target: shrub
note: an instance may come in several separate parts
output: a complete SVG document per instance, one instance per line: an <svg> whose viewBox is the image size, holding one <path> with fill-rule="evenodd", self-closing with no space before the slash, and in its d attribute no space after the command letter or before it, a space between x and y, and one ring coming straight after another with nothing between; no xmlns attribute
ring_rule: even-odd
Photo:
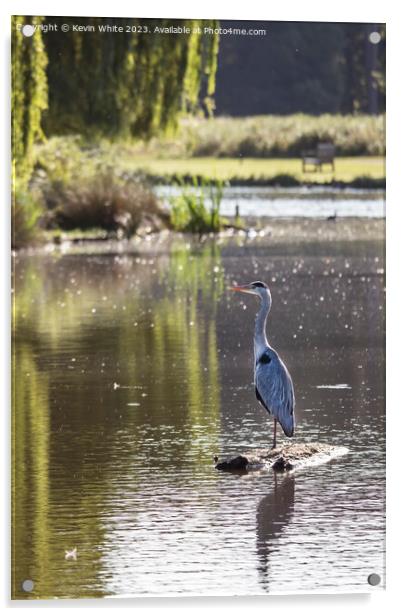
<svg viewBox="0 0 402 616"><path fill-rule="evenodd" d="M109 232L116 232L127 237L131 236L137 229L144 218L161 220L167 217L160 208L155 195L143 182L134 177L126 181L108 172L104 172L93 177L77 179L66 184L61 181L55 181L48 186L44 186L44 195L47 206L53 213L52 218L53 224L64 230L101 228Z"/></svg>
<svg viewBox="0 0 402 616"><path fill-rule="evenodd" d="M170 222L173 228L178 231L188 232L202 234L219 232L222 225L222 220L220 214L220 205L223 194L223 182L219 181L211 181L194 177L192 186L188 186L183 181L176 183L181 189L180 195L175 197L170 198L171 210Z"/></svg>

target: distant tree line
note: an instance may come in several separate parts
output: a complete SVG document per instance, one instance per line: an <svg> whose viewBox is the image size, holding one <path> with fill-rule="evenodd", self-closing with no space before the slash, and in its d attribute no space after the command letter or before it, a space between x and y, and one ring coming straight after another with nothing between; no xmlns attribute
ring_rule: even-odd
<svg viewBox="0 0 402 616"><path fill-rule="evenodd" d="M221 35L215 97L216 114L240 116L267 114L289 114L301 112L311 114L334 113L379 113L385 110L385 25L354 23L260 22L246 22L222 21L220 25L224 28L266 29L266 35Z"/></svg>

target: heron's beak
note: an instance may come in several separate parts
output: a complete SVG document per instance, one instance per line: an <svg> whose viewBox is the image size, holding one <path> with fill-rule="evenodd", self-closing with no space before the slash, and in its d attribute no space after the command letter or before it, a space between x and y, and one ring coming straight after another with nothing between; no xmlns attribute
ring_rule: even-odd
<svg viewBox="0 0 402 616"><path fill-rule="evenodd" d="M250 285L241 285L237 286L229 287L229 290L246 293L250 294L254 294L253 290L248 286Z"/></svg>

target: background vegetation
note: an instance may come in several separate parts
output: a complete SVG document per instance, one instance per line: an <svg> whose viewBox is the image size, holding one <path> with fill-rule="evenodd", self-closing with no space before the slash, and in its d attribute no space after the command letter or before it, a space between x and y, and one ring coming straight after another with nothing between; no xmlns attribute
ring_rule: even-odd
<svg viewBox="0 0 402 616"><path fill-rule="evenodd" d="M13 181L22 186L29 178L33 168L32 149L34 142L44 137L41 121L43 111L47 109L48 93L46 72L47 64L47 58L42 35L39 29L33 37L24 37L16 27L17 22L22 27L27 23L37 27L41 26L44 18L38 17L19 17L13 21L12 34L12 143Z"/></svg>
<svg viewBox="0 0 402 616"><path fill-rule="evenodd" d="M193 111L201 105L205 109L210 109L210 98L214 94L218 44L218 38L214 36L203 37L193 31L197 28L206 25L213 27L217 25L215 21L183 20L180 24L191 32L178 35L154 33L154 27L168 28L176 24L172 20L132 19L114 18L113 25L124 29L119 34L100 32L98 28L110 23L110 18L80 18L50 17L43 21L60 25L71 22L79 26L94 27L94 32L79 32L71 30L60 37L60 32L48 32L46 36L46 53L49 59L47 74L49 93L49 110L44 116L44 125L46 134L84 134L92 140L100 135L147 137L175 128L178 114L183 111Z"/></svg>
<svg viewBox="0 0 402 616"><path fill-rule="evenodd" d="M141 141L134 152L138 154L147 154L158 158L202 157L297 157L301 156L304 150L313 148L319 141L330 141L334 143L337 156L375 155L382 156L385 152L385 115L334 115L326 114L318 116L303 114L296 114L288 116L276 116L272 115L241 117L186 118L181 121L175 137L154 139L147 142Z"/></svg>
<svg viewBox="0 0 402 616"><path fill-rule="evenodd" d="M170 198L171 206L171 220L173 228L179 231L195 233L201 234L209 232L217 233L221 229L223 222L220 215L220 206L223 195L223 189L224 183L220 180L213 181L202 178L198 179L194 177L193 179L192 186L188 186L183 180L176 183L181 187L181 195Z"/></svg>
<svg viewBox="0 0 402 616"><path fill-rule="evenodd" d="M12 17L13 96L12 108L13 206L13 246L18 247L32 235L32 206L36 209L35 220L39 221L44 199L40 198L28 209L16 204L17 191L21 198L20 204L28 201L21 194L26 191L36 162L33 145L46 135L78 133L90 141L98 140L100 136L148 138L160 132L173 130L179 113L193 111L201 106L207 113L211 108L211 97L214 93L218 36L200 37L194 30L205 23L213 27L217 24L212 21L187 20L182 23L190 31L179 36L149 33L155 24L155 20L114 19L114 24L123 28L123 33L101 33L98 28L111 21L100 18L80 18L52 17L50 22L59 26L57 32L48 29L48 18ZM58 220L77 220L78 210L86 209L86 223L80 218L80 225L96 223L96 215L100 215L99 226L103 227L106 220L115 221L116 217L136 220L128 226L132 230L138 227L139 203L151 203L137 183L135 199L132 185L126 189L110 175L108 191L104 182L92 179L84 192L86 196L85 205L78 191L83 185L69 186L68 217L59 215ZM93 32L81 32L73 29L60 35L62 23L93 27ZM37 27L34 36L25 38L20 30L27 22ZM170 20L157 20L158 26L164 28L175 24ZM104 215L112 209L108 205L110 198L116 210L113 215ZM55 185L51 177L47 192L55 192ZM64 186L58 185L59 195L66 195ZM94 208L93 215L89 215L90 203ZM88 173L85 169L83 179L88 181ZM90 198L89 190L95 191Z"/></svg>
<svg viewBox="0 0 402 616"><path fill-rule="evenodd" d="M327 113L334 114L365 113L376 114L385 110L385 49L386 33L385 24L297 22L223 22L221 27L240 27L266 30L266 34L257 36L222 36L220 43L216 93L216 114L237 116L305 113L317 115ZM376 45L369 41L372 31L380 33L381 39Z"/></svg>
<svg viewBox="0 0 402 616"><path fill-rule="evenodd" d="M136 232L143 216L167 220L151 191L149 182L205 183L211 177L218 182L297 186L305 182L384 186L384 124L385 86L385 25L353 24L226 22L191 20L113 19L113 25L122 29L119 33L101 31L111 20L103 18L33 17L13 17L12 32L12 61L13 245L17 247L33 241L38 228L87 229L94 227L126 235ZM183 188L182 198L175 202L170 222L173 227L199 231L200 225L217 231L222 225L215 204L211 212L197 194ZM302 175L300 165L301 152L329 139L337 148L336 171ZM250 37L200 35L205 25L214 28L218 26L262 28L267 34ZM188 28L179 35L153 32L156 25L160 28ZM33 37L24 37L20 29L28 22L37 28ZM88 31L70 30L61 34L61 24L84 26ZM370 33L377 32L380 42L373 45ZM52 31L50 24L58 24L58 32Z"/></svg>
<svg viewBox="0 0 402 616"><path fill-rule="evenodd" d="M221 158L217 159L209 157L170 159L157 159L143 157L130 159L123 161L135 171L141 169L141 173L154 183L163 184L170 184L178 181L193 185L194 179L198 180L212 178L229 183L233 186L275 186L292 187L316 185L323 186L366 188L385 188L385 176L384 159L380 157L345 157L336 159L334 171L328 164L320 170L311 170L303 172L301 158Z"/></svg>

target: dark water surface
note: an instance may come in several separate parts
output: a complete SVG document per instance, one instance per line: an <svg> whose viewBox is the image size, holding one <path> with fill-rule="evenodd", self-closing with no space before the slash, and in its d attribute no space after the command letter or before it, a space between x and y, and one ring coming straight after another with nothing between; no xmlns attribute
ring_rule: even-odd
<svg viewBox="0 0 402 616"><path fill-rule="evenodd" d="M379 572L384 585L384 526L385 454L383 242L363 234L360 238L271 244L266 237L247 243L236 240L190 247L185 240L176 242L169 251L158 250L148 243L147 254L79 254L58 252L15 256L14 443L13 597L19 598L84 597L190 594L259 594L291 591L368 592L367 575ZM288 365L294 381L297 401L297 441L317 440L350 447L350 454L320 466L277 476L270 472L239 475L221 474L214 469L213 458L271 444L271 423L255 399L252 381L252 338L257 299L229 294L227 284L262 279L269 282L274 300L267 335ZM30 578L36 585L31 593L23 592L21 583ZM65 559L65 551L77 547L77 559Z"/></svg>

